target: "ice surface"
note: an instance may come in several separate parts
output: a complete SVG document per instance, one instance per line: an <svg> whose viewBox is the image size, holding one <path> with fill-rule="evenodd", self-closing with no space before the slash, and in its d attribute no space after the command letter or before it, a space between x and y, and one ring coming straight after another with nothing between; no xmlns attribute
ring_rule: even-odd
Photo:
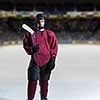
<svg viewBox="0 0 100 100"><path fill-rule="evenodd" d="M96 45L59 45L59 50L56 63L56 67L54 71L52 73L51 79L49 82L49 92L48 96L49 100L100 100L100 46ZM29 61L30 56L27 55L22 47L22 45L18 45L14 46L10 46L0 47L0 100L26 100L27 80L27 69ZM36 100L40 100L39 97L39 87L38 85L35 99Z"/></svg>

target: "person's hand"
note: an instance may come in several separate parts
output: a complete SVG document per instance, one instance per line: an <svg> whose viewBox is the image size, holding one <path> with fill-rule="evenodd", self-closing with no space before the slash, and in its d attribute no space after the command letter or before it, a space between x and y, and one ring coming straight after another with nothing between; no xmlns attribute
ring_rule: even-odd
<svg viewBox="0 0 100 100"><path fill-rule="evenodd" d="M37 45L36 43L36 45L32 47L32 53L34 53L38 52L40 48L38 43Z"/></svg>
<svg viewBox="0 0 100 100"><path fill-rule="evenodd" d="M49 64L48 65L51 71L52 70L55 68L55 58L53 56L50 60Z"/></svg>
<svg viewBox="0 0 100 100"><path fill-rule="evenodd" d="M52 57L48 63L45 69L46 72L48 72L52 71L55 67L55 57Z"/></svg>

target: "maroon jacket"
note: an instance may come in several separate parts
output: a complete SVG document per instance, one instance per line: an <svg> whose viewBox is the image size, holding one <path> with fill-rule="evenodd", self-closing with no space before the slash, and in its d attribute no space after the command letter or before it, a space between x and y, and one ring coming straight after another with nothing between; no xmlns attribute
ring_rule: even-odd
<svg viewBox="0 0 100 100"><path fill-rule="evenodd" d="M55 32L50 31L52 30L45 29L41 34L41 32L37 30L35 31L36 39L36 43L39 44L40 48L38 54L38 62L40 67L41 67L46 64L47 64L51 57L55 57L56 59L58 48L58 42L54 33ZM28 55L32 55L33 58L36 63L36 58L35 54L32 54L32 46L33 44L34 46L34 37L30 34L26 33L23 40L23 47L27 53ZM32 41L32 45L31 44L31 39Z"/></svg>

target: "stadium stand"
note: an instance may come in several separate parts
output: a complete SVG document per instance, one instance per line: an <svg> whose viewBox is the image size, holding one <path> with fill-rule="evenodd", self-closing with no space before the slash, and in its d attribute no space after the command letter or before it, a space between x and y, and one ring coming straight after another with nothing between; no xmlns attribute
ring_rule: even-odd
<svg viewBox="0 0 100 100"><path fill-rule="evenodd" d="M100 2L99 0L95 0L95 2L92 0L65 0L59 1L61 0L55 0L55 2L54 2L51 0L44 0L38 1L40 0L34 0L34 2L31 0L25 0L24 2L20 0L15 0L17 1L11 0L0 0L0 44L2 44L5 42L9 42L14 41L17 43L19 43L19 41L22 41L24 31L21 29L21 25L24 23L28 24L29 26L33 28L34 24L34 18L37 12L44 12L46 17L46 21L47 21L46 27L54 31L55 32L60 43L71 43L79 41L80 43L83 42L88 42L92 41L94 43L100 41Z"/></svg>

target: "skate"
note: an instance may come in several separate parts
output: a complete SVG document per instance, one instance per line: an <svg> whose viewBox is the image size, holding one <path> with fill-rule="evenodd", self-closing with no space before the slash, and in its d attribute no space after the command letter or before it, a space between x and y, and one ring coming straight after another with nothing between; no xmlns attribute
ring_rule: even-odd
<svg viewBox="0 0 100 100"><path fill-rule="evenodd" d="M44 99L40 99L43 100L49 100L46 98L42 98Z"/></svg>

